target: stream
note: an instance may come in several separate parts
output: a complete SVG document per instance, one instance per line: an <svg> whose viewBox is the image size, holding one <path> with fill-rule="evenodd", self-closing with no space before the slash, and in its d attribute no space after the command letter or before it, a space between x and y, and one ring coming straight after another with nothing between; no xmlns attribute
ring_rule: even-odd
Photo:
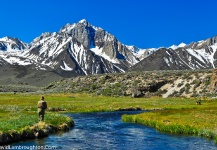
<svg viewBox="0 0 217 150"><path fill-rule="evenodd" d="M217 150L217 144L214 143L214 140L209 140L204 138L193 136L179 135L175 135L163 133L159 132L152 128L145 126L137 124L129 123L125 123L121 121L121 116L124 114L130 114L141 113L141 111L120 111L118 112L109 112L87 113L72 113L66 114L74 119L75 125L70 131L66 132L60 132L56 134L53 134L46 138L41 139L29 140L16 143L12 144L14 146L44 146L44 149L61 149L65 150L78 149L87 149L90 150L94 149L122 150Z"/></svg>

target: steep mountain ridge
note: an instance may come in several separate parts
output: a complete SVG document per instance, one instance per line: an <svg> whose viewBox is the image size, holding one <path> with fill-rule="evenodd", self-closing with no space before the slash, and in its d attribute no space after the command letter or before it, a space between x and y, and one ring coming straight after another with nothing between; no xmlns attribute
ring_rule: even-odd
<svg viewBox="0 0 217 150"><path fill-rule="evenodd" d="M85 20L82 20L77 23L71 25L69 24L60 29L59 33L44 33L39 37L33 40L30 44L28 48L21 56L28 58L44 65L46 65L56 70L61 74L67 74L67 76L73 76L93 74L111 73L118 72L123 72L133 65L139 61L137 57L124 45L116 39L113 35L102 29L97 27L93 26Z"/></svg>
<svg viewBox="0 0 217 150"><path fill-rule="evenodd" d="M156 51L129 69L129 71L137 71L158 70L174 70L193 69L191 70L200 69L215 68L216 64L217 55L216 50L217 52L217 36L214 37L206 40L205 40L197 42L193 42L187 45L186 44L182 44L178 46L174 46L174 45L169 48L160 48Z"/></svg>

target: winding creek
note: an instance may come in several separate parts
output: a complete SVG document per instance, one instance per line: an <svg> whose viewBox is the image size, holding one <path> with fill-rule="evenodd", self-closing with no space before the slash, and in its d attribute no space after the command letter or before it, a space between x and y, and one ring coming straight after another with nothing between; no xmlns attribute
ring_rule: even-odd
<svg viewBox="0 0 217 150"><path fill-rule="evenodd" d="M208 140L203 138L192 136L187 136L175 135L167 134L159 132L152 128L138 124L126 123L121 122L121 116L124 114L130 114L141 113L141 111L132 112L126 111L119 112L108 112L90 113L86 113L66 114L71 117L72 117L75 122L75 126L69 132L54 134L46 138L40 139L30 140L13 144L13 146L30 146L34 145L43 146L54 146L58 149L68 150L75 149L93 149L126 150L138 150L142 149L147 150L217 150L217 144L215 144L213 140Z"/></svg>

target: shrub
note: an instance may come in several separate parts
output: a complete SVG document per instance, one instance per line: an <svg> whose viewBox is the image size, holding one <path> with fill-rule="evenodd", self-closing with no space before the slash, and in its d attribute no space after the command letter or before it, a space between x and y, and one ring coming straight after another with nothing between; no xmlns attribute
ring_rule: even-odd
<svg viewBox="0 0 217 150"><path fill-rule="evenodd" d="M179 92L180 93L184 93L185 91L185 87L184 87L180 89Z"/></svg>
<svg viewBox="0 0 217 150"><path fill-rule="evenodd" d="M92 91L93 90L97 89L97 85L96 84L92 84L91 87Z"/></svg>
<svg viewBox="0 0 217 150"><path fill-rule="evenodd" d="M183 84L183 82L182 82L178 84L177 87L181 87Z"/></svg>
<svg viewBox="0 0 217 150"><path fill-rule="evenodd" d="M121 84L117 82L114 84L115 89L117 87L121 87Z"/></svg>
<svg viewBox="0 0 217 150"><path fill-rule="evenodd" d="M102 91L102 95L109 96L113 95L112 94L112 91L110 87L108 87Z"/></svg>

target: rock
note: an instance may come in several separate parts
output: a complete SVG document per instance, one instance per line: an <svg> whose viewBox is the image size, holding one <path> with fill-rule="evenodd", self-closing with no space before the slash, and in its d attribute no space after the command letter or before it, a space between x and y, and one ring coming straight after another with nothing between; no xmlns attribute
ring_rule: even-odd
<svg viewBox="0 0 217 150"><path fill-rule="evenodd" d="M142 91L141 91L138 89L132 88L131 90L132 94L131 97L134 98L142 97L143 95Z"/></svg>
<svg viewBox="0 0 217 150"><path fill-rule="evenodd" d="M63 124L62 124L58 126L58 130L64 131L68 131L70 129L68 125L65 123Z"/></svg>
<svg viewBox="0 0 217 150"><path fill-rule="evenodd" d="M13 141L19 141L21 139L21 135L16 131L11 131L10 136L11 134L12 140Z"/></svg>
<svg viewBox="0 0 217 150"><path fill-rule="evenodd" d="M23 130L23 132L22 130L20 134L21 140L26 139L31 139L35 138L35 135L33 131L29 131Z"/></svg>
<svg viewBox="0 0 217 150"><path fill-rule="evenodd" d="M38 138L45 137L49 135L49 131L46 130L46 133L45 130L39 129L38 131L34 133L35 137Z"/></svg>
<svg viewBox="0 0 217 150"><path fill-rule="evenodd" d="M8 135L9 134L4 133L1 133L0 136L0 144L1 144L5 143L10 142Z"/></svg>

